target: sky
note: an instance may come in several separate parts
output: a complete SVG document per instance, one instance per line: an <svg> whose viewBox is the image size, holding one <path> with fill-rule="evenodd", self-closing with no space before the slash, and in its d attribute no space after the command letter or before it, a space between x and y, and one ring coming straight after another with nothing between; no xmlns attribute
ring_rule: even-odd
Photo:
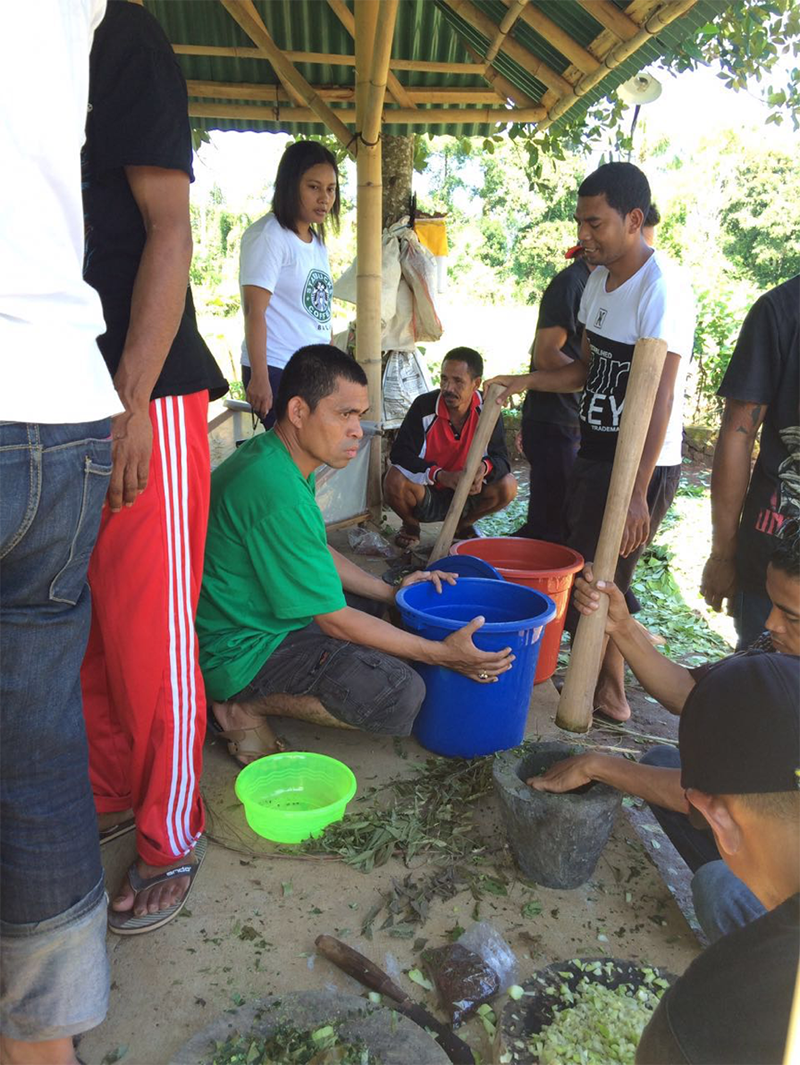
<svg viewBox="0 0 800 1065"><path fill-rule="evenodd" d="M701 139L721 129L734 128L768 146L796 152L796 137L787 119L781 126L763 124L770 111L754 92L728 90L710 67L673 76L658 69L652 72L662 86L662 93L658 100L642 108L634 144L643 136L655 140L667 137L675 154L689 157ZM224 190L226 201L232 209L243 209L248 199L259 194L273 178L281 155L289 138L284 134L232 132L211 133L211 143L202 146L196 160L193 196L198 202L205 199L214 183ZM424 195L426 191L425 175L415 175L415 189ZM355 196L352 177L347 187L352 200Z"/></svg>

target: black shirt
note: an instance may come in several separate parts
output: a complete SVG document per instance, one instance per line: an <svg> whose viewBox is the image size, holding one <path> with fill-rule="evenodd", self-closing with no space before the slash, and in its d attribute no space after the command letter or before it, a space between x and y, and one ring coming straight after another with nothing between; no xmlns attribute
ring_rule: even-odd
<svg viewBox="0 0 800 1065"><path fill-rule="evenodd" d="M783 1062L800 948L800 895L795 895L772 911L714 943L690 965L688 969L665 994L643 1034L636 1054L637 1065L770 1065Z"/></svg>
<svg viewBox="0 0 800 1065"><path fill-rule="evenodd" d="M87 136L82 155L84 209L86 230L84 277L100 294L107 329L97 342L113 377L121 359L129 323L132 291L146 239L145 226L124 172L124 166L150 166L183 171L193 180L191 134L188 117L188 99L185 81L169 42L155 18L137 4L113 0L95 34L90 59L89 110L87 120ZM208 390L212 399L226 394L227 384L197 328L191 292L187 286L186 304L180 325L151 398Z"/></svg>
<svg viewBox="0 0 800 1065"><path fill-rule="evenodd" d="M774 544L773 538L786 518L800 516L800 279L799 275L776 287L759 298L748 313L719 391L720 396L744 402L766 404L768 408L762 425L759 456L752 475L740 524L737 546L737 565L740 587L745 591L765 594L766 567Z"/></svg>
<svg viewBox="0 0 800 1065"><path fill-rule="evenodd" d="M537 324L537 333L540 329L559 327L566 331L567 339L561 350L574 360L580 358L582 328L577 320L582 294L591 271L581 256L556 275L548 285L542 297ZM523 406L523 418L555 424L579 427L578 407L580 393L549 393L528 391ZM530 367L531 373L536 369L532 349Z"/></svg>

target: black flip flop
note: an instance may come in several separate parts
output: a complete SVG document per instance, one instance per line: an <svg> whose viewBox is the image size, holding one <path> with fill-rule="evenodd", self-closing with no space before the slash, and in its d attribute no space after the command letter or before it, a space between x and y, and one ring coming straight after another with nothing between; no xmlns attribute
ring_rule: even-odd
<svg viewBox="0 0 800 1065"><path fill-rule="evenodd" d="M128 833L136 828L135 818L131 818L105 829L99 831L99 842L101 846L119 837Z"/></svg>
<svg viewBox="0 0 800 1065"><path fill-rule="evenodd" d="M179 876L189 876L189 885L183 897L168 909L136 916L132 909L125 911L116 911L108 907L108 926L111 931L120 935L132 935L146 933L161 927L175 918L184 906L192 889L196 875L205 856L207 848L206 836L200 836L192 852L197 860L193 863L188 863L149 878L144 878L139 875L135 861L130 867L127 874L130 885L136 894L144 890Z"/></svg>

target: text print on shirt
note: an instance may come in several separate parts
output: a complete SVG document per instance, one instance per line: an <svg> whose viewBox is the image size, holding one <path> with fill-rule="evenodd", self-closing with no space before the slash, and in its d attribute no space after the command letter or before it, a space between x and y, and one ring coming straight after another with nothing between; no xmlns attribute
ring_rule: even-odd
<svg viewBox="0 0 800 1065"><path fill-rule="evenodd" d="M580 409L580 418L598 432L618 432L624 405L624 399L631 366L632 345L617 343L604 337L598 337L587 329L587 335L591 351L591 363L586 386L581 398Z"/></svg>
<svg viewBox="0 0 800 1065"><path fill-rule="evenodd" d="M303 297L303 305L306 312L310 315L322 326L329 326L331 318L332 281L329 275L320 269L312 268L309 272L304 288Z"/></svg>

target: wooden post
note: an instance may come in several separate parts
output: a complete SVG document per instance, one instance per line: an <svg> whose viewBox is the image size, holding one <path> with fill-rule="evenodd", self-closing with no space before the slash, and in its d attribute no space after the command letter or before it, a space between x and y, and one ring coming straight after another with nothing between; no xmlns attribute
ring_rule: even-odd
<svg viewBox="0 0 800 1065"><path fill-rule="evenodd" d="M499 385L491 385L484 393L483 405L473 441L470 446L462 475L456 488L448 511L430 557L432 561L437 561L446 555L449 551L469 493L469 489L474 480L501 411L501 406L495 401L504 389Z"/></svg>
<svg viewBox="0 0 800 1065"><path fill-rule="evenodd" d="M634 351L602 526L595 557L592 561L595 579L613 581L628 509L647 434L667 352L667 342L659 339L643 338L637 341ZM592 614L580 618L558 707L556 723L561 728L575 732L586 732L592 723L593 698L605 642L605 625L608 607L607 597L601 595L598 609Z"/></svg>
<svg viewBox="0 0 800 1065"><path fill-rule="evenodd" d="M381 228L382 202L380 138L377 134L369 144L361 135L357 143L357 299L356 359L364 368L368 379L369 417L380 425L382 420L381 343L381 282L382 260ZM368 121L368 105L376 29L381 0L355 0L356 108L356 128L362 134ZM382 498L381 483L381 435L376 433L370 447L367 502L374 520L380 520Z"/></svg>

